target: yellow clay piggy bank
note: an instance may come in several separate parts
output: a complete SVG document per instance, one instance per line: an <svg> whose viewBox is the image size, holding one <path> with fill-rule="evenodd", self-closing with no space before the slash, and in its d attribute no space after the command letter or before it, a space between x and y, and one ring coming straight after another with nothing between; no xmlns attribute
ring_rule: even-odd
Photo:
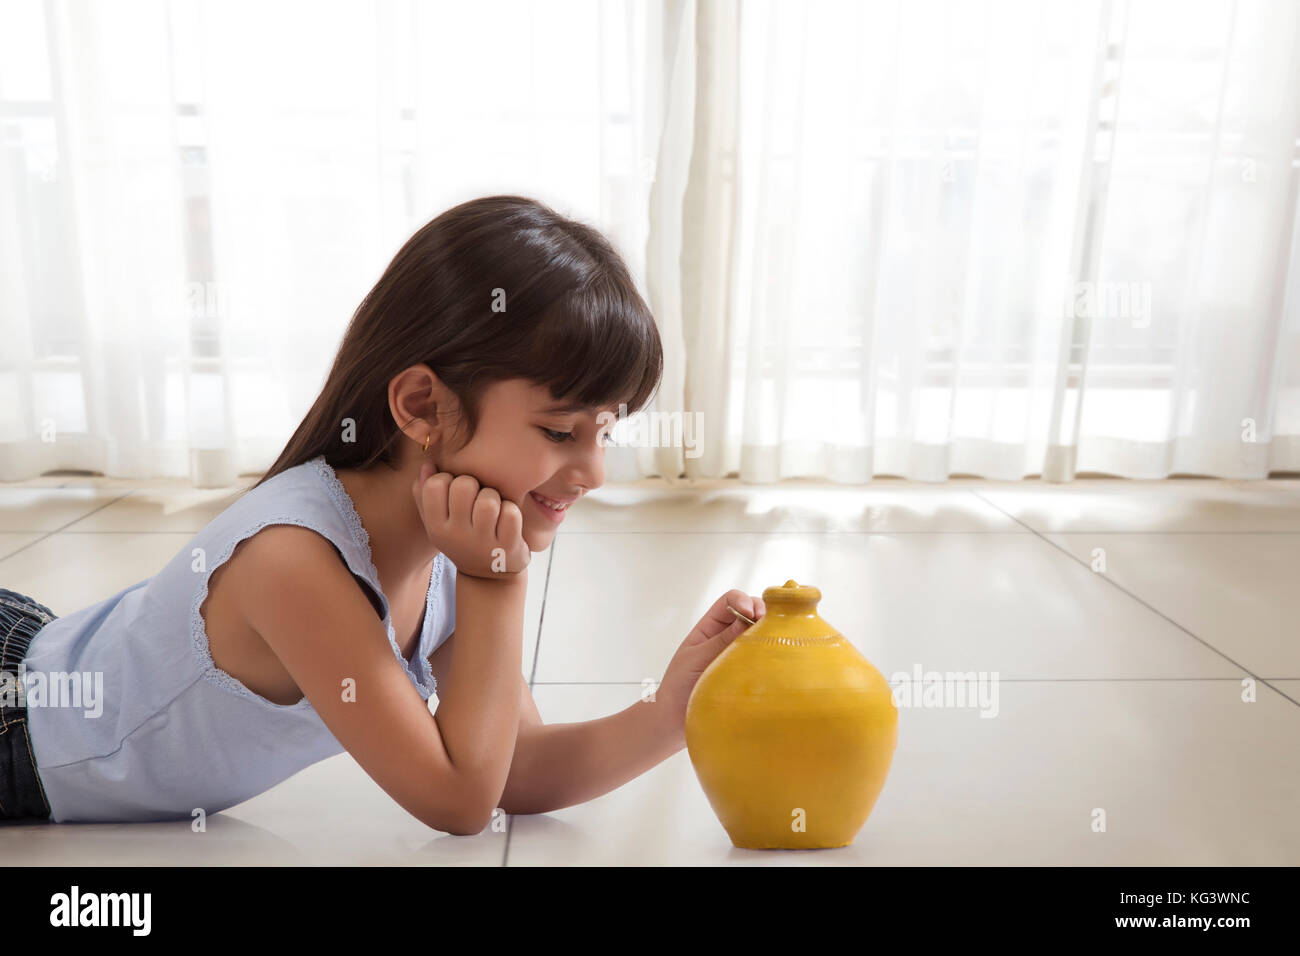
<svg viewBox="0 0 1300 956"><path fill-rule="evenodd" d="M696 683L687 705L685 731L689 757L713 810L736 847L752 849L809 849L848 846L866 821L884 785L897 743L898 712L887 680L847 639L818 616L819 589L790 581L764 590L765 613L708 666Z"/></svg>

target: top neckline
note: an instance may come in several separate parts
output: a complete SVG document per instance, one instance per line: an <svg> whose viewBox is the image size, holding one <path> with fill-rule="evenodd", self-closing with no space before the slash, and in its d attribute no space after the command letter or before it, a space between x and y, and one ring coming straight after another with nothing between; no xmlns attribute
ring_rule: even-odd
<svg viewBox="0 0 1300 956"><path fill-rule="evenodd" d="M433 617L432 603L444 556L441 552L435 558L426 592L425 611L419 636L410 656L418 661L419 674L411 670L413 661L404 656L396 638L389 599L383 590L373 559L369 536L360 518L353 500L333 468L322 453L311 460L331 499L342 515L354 540L361 550L367 577L379 596L384 608L384 624L390 645L397 659L417 681L427 686L431 673L428 663L420 653L425 635Z"/></svg>

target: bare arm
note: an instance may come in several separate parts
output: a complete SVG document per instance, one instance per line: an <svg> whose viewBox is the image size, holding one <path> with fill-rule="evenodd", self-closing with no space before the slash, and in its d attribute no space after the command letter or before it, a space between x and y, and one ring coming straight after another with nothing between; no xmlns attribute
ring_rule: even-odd
<svg viewBox="0 0 1300 956"><path fill-rule="evenodd" d="M685 746L684 737L665 726L654 702L640 701L614 715L592 721L557 724L545 724L522 674L514 679L518 685L519 723L508 778L496 805L509 814L542 813L582 803L609 792L652 768ZM457 634L450 635L428 659L439 688L451 689L450 667Z"/></svg>
<svg viewBox="0 0 1300 956"><path fill-rule="evenodd" d="M627 708L607 717L584 722L549 724L520 728L506 790L502 795L500 805L505 812L513 814L543 813L583 803L607 793L644 773L684 747L686 743L665 722L656 702L639 700Z"/></svg>
<svg viewBox="0 0 1300 956"><path fill-rule="evenodd" d="M514 576L495 581L458 574L455 590L457 633L432 655L431 660L450 645L446 681L439 679L439 703L435 716L453 766L467 779L474 781L474 799L482 829L499 803L510 769L520 721L521 700L518 688L522 669L522 633L526 586L526 568Z"/></svg>
<svg viewBox="0 0 1300 956"><path fill-rule="evenodd" d="M272 525L243 543L244 557L231 567L230 583L244 618L276 655L331 732L365 770L400 806L434 829L458 834L479 832L484 826L483 775L490 761L455 766L450 754L462 754L467 742L488 723L481 717L464 720L443 715L436 721L393 655L381 621L332 544L314 531L291 525ZM479 617L465 617L475 635L492 626ZM463 696L450 692L454 704L464 709ZM501 730L487 726L486 739ZM516 634L513 647L517 659L520 638ZM467 653L472 664L484 654ZM509 647L511 641L497 639L495 645ZM512 738L502 759L509 760ZM474 586L462 584L473 595Z"/></svg>
<svg viewBox="0 0 1300 956"><path fill-rule="evenodd" d="M473 820L480 831L488 822L504 788L516 742L520 709L517 681L521 668L523 613L531 554L522 535L522 515L516 502L502 500L499 492L467 474L433 473L431 463L425 462L411 490L428 537L456 567L455 609L459 638L450 650L449 676L434 717L452 764L469 786Z"/></svg>

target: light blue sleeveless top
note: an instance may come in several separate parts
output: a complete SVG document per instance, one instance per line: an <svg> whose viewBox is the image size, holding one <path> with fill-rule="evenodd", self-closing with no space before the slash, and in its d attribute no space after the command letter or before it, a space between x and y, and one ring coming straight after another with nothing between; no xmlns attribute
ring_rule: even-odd
<svg viewBox="0 0 1300 956"><path fill-rule="evenodd" d="M242 541L271 523L310 527L332 542L377 609L394 654L423 700L437 690L426 658L453 633L455 566L440 553L434 562L421 637L410 659L404 660L372 559L368 536L346 490L322 455L280 473L240 497L193 538L159 573L95 604L50 622L34 637L25 660L29 729L38 771L55 822L121 822L190 819L197 807L211 814L240 803L343 749L306 697L292 705L276 704L256 694L213 663L199 607L207 595L209 578ZM92 707L68 694L45 694L51 706L33 701L33 672L44 672L49 689L59 682L53 676L78 673L87 688L102 673L102 699Z"/></svg>

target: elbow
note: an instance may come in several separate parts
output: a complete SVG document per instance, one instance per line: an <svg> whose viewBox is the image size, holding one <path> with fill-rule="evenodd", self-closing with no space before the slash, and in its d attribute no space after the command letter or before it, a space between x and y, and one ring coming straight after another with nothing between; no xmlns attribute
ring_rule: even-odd
<svg viewBox="0 0 1300 956"><path fill-rule="evenodd" d="M480 833L487 825L490 819L490 814L486 817L477 812L450 811L444 810L421 817L421 822L432 829L440 832L458 836L471 836Z"/></svg>
<svg viewBox="0 0 1300 956"><path fill-rule="evenodd" d="M480 833L491 824L498 809L498 800L477 798L451 808L444 806L438 811L429 815L424 822L432 828L449 834L461 836L471 836Z"/></svg>
<svg viewBox="0 0 1300 956"><path fill-rule="evenodd" d="M453 835L464 836L471 836L481 833L491 822L497 807L493 806L484 810L480 807L476 807L467 812L460 814L450 827L444 831Z"/></svg>
<svg viewBox="0 0 1300 956"><path fill-rule="evenodd" d="M437 828L446 833L451 835L462 836L473 836L482 832L483 826L473 827L466 827L458 825L456 826L449 826Z"/></svg>

